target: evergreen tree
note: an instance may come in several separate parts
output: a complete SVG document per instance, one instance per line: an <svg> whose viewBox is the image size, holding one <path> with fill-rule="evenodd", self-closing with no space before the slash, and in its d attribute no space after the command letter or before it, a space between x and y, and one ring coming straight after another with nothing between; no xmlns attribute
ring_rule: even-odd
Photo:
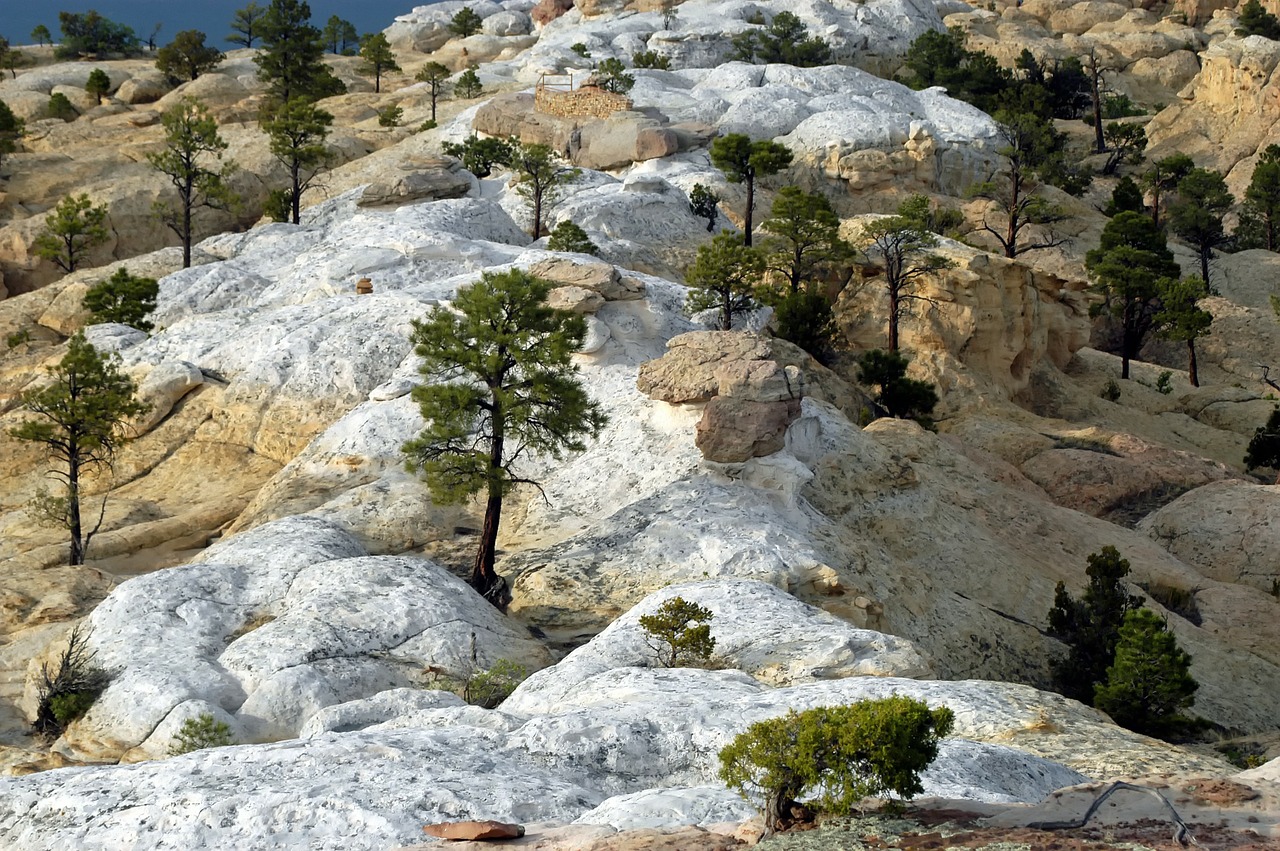
<svg viewBox="0 0 1280 851"><path fill-rule="evenodd" d="M194 212L203 207L225 210L235 206L239 201L224 182L236 166L229 160L215 172L207 163L210 158L220 160L227 145L219 135L216 122L203 104L191 98L184 98L177 105L161 114L161 121L165 131L165 146L163 150L148 155L148 160L154 168L167 176L179 194L176 206L158 200L152 210L163 223L177 234L183 246L183 268L190 267Z"/></svg>
<svg viewBox="0 0 1280 851"><path fill-rule="evenodd" d="M1113 175L1121 163L1135 164L1141 162L1143 153L1147 144L1147 140L1144 127L1140 124L1111 122L1104 128L1104 137L1108 150L1108 156L1101 173L1105 175Z"/></svg>
<svg viewBox="0 0 1280 851"><path fill-rule="evenodd" d="M822 272L851 258L852 249L839 235L840 221L829 201L823 195L806 193L794 186L781 188L773 203L770 216L761 225L772 236L767 246L769 269L785 279L789 293L799 292L802 282L811 282Z"/></svg>
<svg viewBox="0 0 1280 851"><path fill-rule="evenodd" d="M714 309L719 311L719 325L721 330L731 330L733 317L750 312L757 306L755 294L765 270L765 261L760 250L744 245L741 235L725 232L716 235L710 243L699 246L695 260L686 273L686 283L690 287L685 308L691 313Z"/></svg>
<svg viewBox="0 0 1280 851"><path fill-rule="evenodd" d="M1173 232L1196 248L1200 262L1201 278L1210 283L1210 263L1214 250L1228 242L1224 219L1235 201L1227 188L1223 176L1215 170L1196 168L1188 172L1177 184L1178 199L1168 209L1168 223Z"/></svg>
<svg viewBox="0 0 1280 851"><path fill-rule="evenodd" d="M1127 612L1119 630L1113 663L1107 669L1105 682L1096 688L1094 706L1108 714L1120 725L1143 734L1166 737L1187 726L1188 720L1179 711L1192 705L1199 684L1190 675L1191 656L1181 649L1161 618L1149 609L1142 608Z"/></svg>
<svg viewBox="0 0 1280 851"><path fill-rule="evenodd" d="M829 361L834 340L838 332L831 302L822 292L803 289L794 293L789 293L773 301L771 305L774 311L772 323L775 335L801 348L824 364Z"/></svg>
<svg viewBox="0 0 1280 851"><path fill-rule="evenodd" d="M466 38L479 32L484 20L468 6L458 11L451 19L448 29L456 36Z"/></svg>
<svg viewBox="0 0 1280 851"><path fill-rule="evenodd" d="M253 48L254 42L262 39L263 24L267 11L256 2L250 2L247 6L235 12L231 26L232 33L226 37L225 41L247 48Z"/></svg>
<svg viewBox="0 0 1280 851"><path fill-rule="evenodd" d="M197 79L200 75L216 68L224 58L222 52L211 46L205 45L205 34L197 30L187 30L177 33L173 41L159 50L156 55L156 68L174 84Z"/></svg>
<svg viewBox="0 0 1280 851"><path fill-rule="evenodd" d="M1280 40L1280 19L1275 15L1267 11L1258 0L1248 0L1241 9L1239 17L1239 26L1236 31L1238 35L1245 36L1257 35L1272 40Z"/></svg>
<svg viewBox="0 0 1280 851"><path fill-rule="evenodd" d="M1111 198L1103 213L1109 217L1113 217L1119 213L1126 212L1145 213L1146 210L1142 192L1136 183L1127 175L1120 179L1113 190Z"/></svg>
<svg viewBox="0 0 1280 851"><path fill-rule="evenodd" d="M415 76L415 80L428 84L431 98L431 122L437 122L437 101L445 92L445 84L451 73L447 67L441 63L432 61L425 64Z"/></svg>
<svg viewBox="0 0 1280 851"><path fill-rule="evenodd" d="M1188 349L1188 363L1189 381L1193 387L1199 387L1198 368L1195 341L1209 330L1213 316L1198 305L1199 300L1209 295L1209 288L1201 278L1190 277L1178 280L1168 279L1160 294L1161 308L1155 320L1159 336L1168 339L1186 342Z"/></svg>
<svg viewBox="0 0 1280 851"><path fill-rule="evenodd" d="M733 37L734 53L730 58L748 62L759 61L766 64L787 64L799 67L815 67L831 63L831 48L823 39L810 35L806 25L791 11L783 11L778 13L767 27L745 31Z"/></svg>
<svg viewBox="0 0 1280 851"><path fill-rule="evenodd" d="M329 159L330 153L325 144L333 119L332 115L304 98L295 98L265 116L260 125L269 138L271 154L288 170L290 182L285 192L285 202L292 224L300 224L300 198L310 187Z"/></svg>
<svg viewBox="0 0 1280 851"><path fill-rule="evenodd" d="M331 15L322 31L322 38L324 45L331 54L348 55L361 40L355 27L352 23L335 15Z"/></svg>
<svg viewBox="0 0 1280 851"><path fill-rule="evenodd" d="M1257 428L1248 445L1244 461L1247 471L1264 466L1280 470L1280 405L1271 412L1265 425Z"/></svg>
<svg viewBox="0 0 1280 851"><path fill-rule="evenodd" d="M558 224L551 231L547 246L549 250L583 254L598 255L599 249L582 228L570 220L564 220Z"/></svg>
<svg viewBox="0 0 1280 851"><path fill-rule="evenodd" d="M54 56L65 59L74 59L84 57L99 59L115 54L127 56L138 55L141 51L136 35L130 27L118 24L91 10L83 14L66 12L58 12L62 36Z"/></svg>
<svg viewBox="0 0 1280 851"><path fill-rule="evenodd" d="M917 291L925 278L951 266L950 262L930 250L938 245L936 236L930 232L923 230L914 222L901 216L879 218L865 226L860 239L861 249L871 260L882 266L889 303L888 349L892 353L898 352L900 320L919 304L932 304L932 300Z"/></svg>
<svg viewBox="0 0 1280 851"><path fill-rule="evenodd" d="M30 37L36 41L38 45L43 46L48 45L52 45L52 35L47 26L43 24L39 24L31 32Z"/></svg>
<svg viewBox="0 0 1280 851"><path fill-rule="evenodd" d="M421 473L437 503L460 503L483 491L486 497L484 525L469 583L500 609L510 600L506 582L495 572L496 539L505 495L518 483L536 484L520 473L518 463L529 454L558 459L567 451L582 451L586 438L598 436L608 419L579 382L572 356L581 347L587 330L584 317L545 306L551 283L516 270L500 273L485 272L477 283L460 288L448 308L436 307L425 320L413 322L412 342L423 361L419 371L429 382L414 388L413 395L428 426L403 447L410 469Z"/></svg>
<svg viewBox="0 0 1280 851"><path fill-rule="evenodd" d="M61 92L54 92L50 97L46 109L46 117L68 122L73 121L78 117L78 113L65 94Z"/></svg>
<svg viewBox="0 0 1280 851"><path fill-rule="evenodd" d="M1095 687L1105 681L1107 670L1113 661L1122 623L1129 612L1141 606L1142 598L1127 594L1121 581L1129 574L1130 565L1113 546L1104 546L1101 551L1087 556L1089 585L1080 601L1072 598L1061 581L1057 584L1054 605L1049 614L1049 634L1065 642L1069 648L1069 656L1054 665L1054 673L1061 693L1089 704L1093 703Z"/></svg>
<svg viewBox="0 0 1280 851"><path fill-rule="evenodd" d="M1181 180L1195 167L1191 158L1185 154L1173 154L1152 164L1151 168L1142 175L1142 184L1152 195L1151 213L1153 224L1161 225L1162 197L1176 188Z"/></svg>
<svg viewBox="0 0 1280 851"><path fill-rule="evenodd" d="M712 190L700 183L696 183L688 194L690 210L693 215L707 220L707 232L713 232L719 214L718 205L720 200L718 195Z"/></svg>
<svg viewBox="0 0 1280 851"><path fill-rule="evenodd" d="M1122 330L1122 379L1128 379L1130 361L1137 357L1148 334L1157 325L1161 292L1180 277L1180 270L1167 246L1164 234L1149 218L1135 212L1122 212L1113 217L1104 228L1099 246L1086 254L1086 267L1093 281L1092 289L1103 296L1104 301L1093 309L1096 314L1109 313L1119 322Z"/></svg>
<svg viewBox="0 0 1280 851"><path fill-rule="evenodd" d="M25 122L20 118L16 116L7 104L0 100L0 164L3 164L4 157L15 152L20 140L25 133Z"/></svg>
<svg viewBox="0 0 1280 851"><path fill-rule="evenodd" d="M915 194L900 202L896 215L904 219L919 230L945 236L952 234L965 224L964 214L956 209L943 207L933 204L927 196L920 194Z"/></svg>
<svg viewBox="0 0 1280 851"><path fill-rule="evenodd" d="M380 85L382 74L393 71L398 73L401 69L396 60L390 45L385 35L380 32L363 37L360 42L360 56L364 61L360 67L362 73L375 75L375 93L380 93Z"/></svg>
<svg viewBox="0 0 1280 851"><path fill-rule="evenodd" d="M85 340L82 332L69 339L67 352L57 366L50 368L51 382L40 389L23 393L20 404L34 416L9 431L13 438L42 445L56 466L51 473L63 483L63 496L42 499L40 507L45 517L67 528L70 535L70 565L82 565L92 537L100 527L105 509L105 495L96 524L86 530L81 517L83 479L86 474L110 469L117 450L127 439L127 422L148 410L148 406L134 399L136 384L119 369L118 356L102 354Z"/></svg>
<svg viewBox="0 0 1280 851"><path fill-rule="evenodd" d="M107 74L100 69L94 68L90 73L85 86L85 91L93 97L99 100L104 97L109 93L111 86L111 82Z"/></svg>
<svg viewBox="0 0 1280 851"><path fill-rule="evenodd" d="M258 77L267 84L269 94L278 103L286 103L295 96L315 100L346 92L346 86L333 75L323 61L324 47L319 30L309 23L311 12L306 0L272 0L261 22L262 50L253 58L259 68Z"/></svg>
<svg viewBox="0 0 1280 851"><path fill-rule="evenodd" d="M38 256L53 262L66 273L73 272L82 265L89 250L107 241L108 237L107 220L107 208L105 204L93 205L88 195L66 196L45 219L44 227L33 243L34 253Z"/></svg>
<svg viewBox="0 0 1280 851"><path fill-rule="evenodd" d="M153 323L146 317L155 310L159 289L157 281L151 278L132 275L122 266L112 276L97 283L86 292L82 302L83 307L91 313L90 324L113 323L124 324L148 333L154 329Z"/></svg>
<svg viewBox="0 0 1280 851"><path fill-rule="evenodd" d="M1237 243L1242 247L1259 247L1271 251L1280 251L1280 145L1271 144L1262 152L1253 172L1250 184L1245 193L1244 207L1240 216L1240 226L1236 234ZM1242 234L1250 234L1242 239Z"/></svg>
<svg viewBox="0 0 1280 851"><path fill-rule="evenodd" d="M483 93L483 87L475 68L468 68L460 74L458 78L453 84L454 94L460 99L467 100L480 97Z"/></svg>
<svg viewBox="0 0 1280 851"><path fill-rule="evenodd" d="M508 164L517 176L516 191L531 207L531 234L534 239L540 238L546 229L544 222L545 215L561 198L570 184L580 176L582 170L563 165L548 145L520 143L513 150Z"/></svg>
<svg viewBox="0 0 1280 851"><path fill-rule="evenodd" d="M614 58L606 58L597 64L594 76L597 85L604 91L620 94L624 94L630 91L635 82L635 77L627 72L621 60Z"/></svg>
<svg viewBox="0 0 1280 851"><path fill-rule="evenodd" d="M709 149L711 163L723 172L730 183L745 183L747 192L743 232L745 245L750 248L752 241L755 184L757 178L778 173L791 164L793 153L786 146L767 140L752 141L746 134L731 133L714 140Z"/></svg>
<svg viewBox="0 0 1280 851"><path fill-rule="evenodd" d="M505 139L497 137L487 137L481 138L473 134L461 143L442 142L442 152L447 155L459 158L465 168L477 177L483 178L491 175L493 167L498 165L509 166L513 161L520 143L516 136Z"/></svg>
<svg viewBox="0 0 1280 851"><path fill-rule="evenodd" d="M931 414L938 401L934 387L927 382L905 377L910 360L900 352L894 351L887 352L878 349L865 352L859 357L859 370L858 379L860 383L879 388L874 400L890 417L913 419L928 428L932 428Z"/></svg>

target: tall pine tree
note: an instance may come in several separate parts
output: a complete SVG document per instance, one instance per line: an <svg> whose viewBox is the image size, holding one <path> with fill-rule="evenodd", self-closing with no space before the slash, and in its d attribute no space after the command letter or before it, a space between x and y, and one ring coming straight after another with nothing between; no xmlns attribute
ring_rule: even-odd
<svg viewBox="0 0 1280 851"><path fill-rule="evenodd" d="M311 10L306 0L272 0L261 23L262 48L254 59L259 68L259 78L267 84L269 94L277 103L285 103L299 96L312 101L346 92L346 86L333 75L323 61L324 45L320 30L310 24Z"/></svg>

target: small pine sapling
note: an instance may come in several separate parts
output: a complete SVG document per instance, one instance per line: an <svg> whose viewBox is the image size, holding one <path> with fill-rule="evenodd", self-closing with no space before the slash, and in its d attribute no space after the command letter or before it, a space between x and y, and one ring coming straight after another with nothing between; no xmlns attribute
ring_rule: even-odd
<svg viewBox="0 0 1280 851"><path fill-rule="evenodd" d="M683 667L687 662L704 663L708 661L715 648L716 640L711 634L710 622L714 614L707 608L685 600L681 597L675 597L664 602L653 615L640 616L639 626L644 630L646 644L657 653L659 663L668 668Z"/></svg>
<svg viewBox="0 0 1280 851"><path fill-rule="evenodd" d="M188 717L174 736L169 749L169 756L176 756L208 748L236 745L229 726L224 722L216 721L211 713L206 712L194 717Z"/></svg>

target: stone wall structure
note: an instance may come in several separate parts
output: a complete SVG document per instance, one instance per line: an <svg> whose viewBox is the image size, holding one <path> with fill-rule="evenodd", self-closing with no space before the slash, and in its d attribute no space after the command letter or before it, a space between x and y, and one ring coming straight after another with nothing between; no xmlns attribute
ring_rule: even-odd
<svg viewBox="0 0 1280 851"><path fill-rule="evenodd" d="M589 116L604 119L616 112L632 109L632 101L624 95L606 91L592 85L584 85L574 90L559 90L539 83L535 93L535 109L546 114L561 117Z"/></svg>

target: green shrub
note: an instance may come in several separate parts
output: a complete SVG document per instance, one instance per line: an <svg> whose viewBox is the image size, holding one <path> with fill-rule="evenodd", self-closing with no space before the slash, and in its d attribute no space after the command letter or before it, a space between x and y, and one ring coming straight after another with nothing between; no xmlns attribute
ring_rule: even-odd
<svg viewBox="0 0 1280 851"><path fill-rule="evenodd" d="M1172 391L1171 378L1172 380L1172 371L1166 370L1160 373L1156 382L1155 389L1160 393L1164 395L1169 395Z"/></svg>
<svg viewBox="0 0 1280 851"><path fill-rule="evenodd" d="M773 303L776 335L800 347L821 362L826 362L829 358L837 329L833 309L830 301L824 294L804 289L788 293Z"/></svg>
<svg viewBox="0 0 1280 851"><path fill-rule="evenodd" d="M291 220L292 212L291 192L287 189L280 188L270 190L263 204L263 214L274 222L287 222Z"/></svg>
<svg viewBox="0 0 1280 851"><path fill-rule="evenodd" d="M888 698L861 701L845 706L817 708L753 724L720 752L720 778L762 809L768 831L788 826L792 806L803 799L823 813L842 814L863 798L893 793L907 800L923 791L919 775L937 757L939 740L950 733L955 718L947 707L931 710L924 702L894 694Z"/></svg>
<svg viewBox="0 0 1280 851"><path fill-rule="evenodd" d="M146 318L155 310L159 289L156 279L130 275L123 266L110 277L92 286L85 294L81 305L91 313L90 324L121 323L146 332L152 331L155 326Z"/></svg>
<svg viewBox="0 0 1280 851"><path fill-rule="evenodd" d="M641 616L638 623L646 635L645 641L656 653L661 664L665 667L682 667L687 662L705 662L709 660L716 644L715 638L710 633L710 624L713 614L709 609L687 601L680 597L674 597L664 602L654 614Z"/></svg>
<svg viewBox="0 0 1280 851"><path fill-rule="evenodd" d="M1115 403L1121 398L1121 389L1117 382L1113 379L1109 379L1108 381L1099 392L1099 397L1107 401Z"/></svg>
<svg viewBox="0 0 1280 851"><path fill-rule="evenodd" d="M60 735L68 724L85 713L108 685L111 676L95 664L95 652L88 648L89 631L78 625L69 632L67 646L59 657L56 672L51 672L47 663L42 665L37 684L37 709L33 729L40 737L55 738Z"/></svg>
<svg viewBox="0 0 1280 851"><path fill-rule="evenodd" d="M178 732L174 736L169 749L169 755L176 756L208 748L236 745L229 726L224 722L216 721L211 713L206 712L194 717L186 718Z"/></svg>
<svg viewBox="0 0 1280 851"><path fill-rule="evenodd" d="M87 80L85 88L87 93L99 99L105 96L110 90L111 84L108 75L101 69L95 68L90 73Z"/></svg>
<svg viewBox="0 0 1280 851"><path fill-rule="evenodd" d="M932 428L933 424L930 414L939 400L933 386L927 382L905 377L909 359L898 351L869 350L859 357L859 382L880 387L875 400L891 417L913 419L926 428Z"/></svg>
<svg viewBox="0 0 1280 851"><path fill-rule="evenodd" d="M1189 673L1191 657L1178 646L1175 638L1158 615L1146 608L1128 611L1120 629L1113 663L1107 670L1106 682L1096 688L1094 705L1111 716L1120 725L1143 734L1165 737L1177 735L1196 726L1196 722L1180 714L1179 710L1191 707L1198 684Z"/></svg>
<svg viewBox="0 0 1280 851"><path fill-rule="evenodd" d="M640 69L670 70L671 66L671 58L651 50L636 52L632 57L633 67Z"/></svg>
<svg viewBox="0 0 1280 851"><path fill-rule="evenodd" d="M453 87L454 95L459 99L473 99L479 97L483 94L483 86L474 68L469 68L460 74Z"/></svg>
<svg viewBox="0 0 1280 851"><path fill-rule="evenodd" d="M1103 118L1109 120L1145 115L1146 111L1132 102L1126 94L1116 94L1103 97L1101 106Z"/></svg>
<svg viewBox="0 0 1280 851"><path fill-rule="evenodd" d="M494 708L503 702L528 675L528 669L524 665L505 659L499 659L489 669L476 672L464 684L461 697L468 703L488 709Z"/></svg>
<svg viewBox="0 0 1280 851"><path fill-rule="evenodd" d="M591 58L591 54L587 46L581 42L573 44L570 48L570 50L581 58L587 59Z"/></svg>
<svg viewBox="0 0 1280 851"><path fill-rule="evenodd" d="M696 183L688 195L690 211L696 216L707 220L707 232L713 232L718 215L718 204L720 199L717 193L700 183Z"/></svg>
<svg viewBox="0 0 1280 851"><path fill-rule="evenodd" d="M1256 429L1247 447L1244 463L1248 471L1260 467L1280 469L1280 406L1276 406L1270 415L1266 424Z"/></svg>
<svg viewBox="0 0 1280 851"><path fill-rule="evenodd" d="M426 119L418 126L418 132L425 132L431 130L436 129L438 125L437 121L430 119Z"/></svg>
<svg viewBox="0 0 1280 851"><path fill-rule="evenodd" d="M66 95L60 92L55 92L50 97L46 107L46 113L48 117L57 119L67 122L75 120L78 114Z"/></svg>
<svg viewBox="0 0 1280 851"><path fill-rule="evenodd" d="M551 231L548 242L549 250L598 255L599 249L590 239L582 228L571 221L567 220L561 222Z"/></svg>
<svg viewBox="0 0 1280 851"><path fill-rule="evenodd" d="M627 72L621 60L614 58L603 59L598 65L594 77L597 85L604 91L619 94L625 94L631 90L635 82L635 77Z"/></svg>
<svg viewBox="0 0 1280 851"><path fill-rule="evenodd" d="M12 349L31 341L32 335L29 329L24 329L7 335L6 344L8 348Z"/></svg>
<svg viewBox="0 0 1280 851"><path fill-rule="evenodd" d="M393 128L399 126L403 117L403 109L397 105L391 105L377 111L379 125L383 127Z"/></svg>
<svg viewBox="0 0 1280 851"><path fill-rule="evenodd" d="M484 20L468 6L461 9L452 17L448 28L451 33L460 37L468 37L479 32Z"/></svg>
<svg viewBox="0 0 1280 851"><path fill-rule="evenodd" d="M513 137L506 139L494 137L479 137L474 134L461 143L446 142L442 144L442 153L460 159L464 168L481 178L490 176L495 165L507 166L512 162L520 141Z"/></svg>

